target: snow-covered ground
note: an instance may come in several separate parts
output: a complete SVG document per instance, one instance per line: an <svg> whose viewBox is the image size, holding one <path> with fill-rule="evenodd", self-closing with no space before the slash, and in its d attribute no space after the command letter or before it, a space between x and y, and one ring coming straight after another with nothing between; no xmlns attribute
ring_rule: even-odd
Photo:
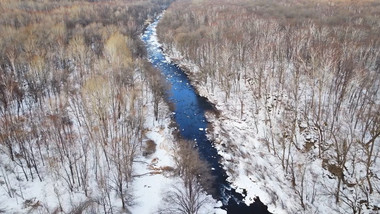
<svg viewBox="0 0 380 214"><path fill-rule="evenodd" d="M293 101L286 95L278 91L274 91L261 98L255 98L246 81L242 79L237 85L242 86L237 94L232 88L230 96L226 100L226 92L217 84L211 85L212 80L200 83L198 79L200 70L198 66L182 56L180 52L173 47L164 46L165 51L171 60L176 62L185 69L200 95L205 97L215 104L220 113L217 117L214 113L207 114L208 120L212 126L212 131L208 133L209 138L213 140L217 149L222 158L222 163L229 176L229 180L238 191L247 190L246 204L250 204L257 195L261 201L268 206L268 210L273 213L353 213L352 207L360 208L366 213L373 213L373 211L362 205L359 199L366 197L359 191L358 186L340 189L340 202L336 204L335 197L338 181L331 172L323 168L323 160L317 157L318 152L315 146L309 148L312 152L306 151L306 142L314 143L317 136L316 131L304 121L297 121L295 141L282 147L281 140L286 141L280 137L284 134L279 127L284 126L281 122L286 115L286 106ZM376 206L380 206L380 196L377 192L368 199ZM358 164L358 170L363 171L364 167ZM243 114L241 114L241 100L243 100ZM351 155L356 156L356 150ZM287 159L287 163L280 161Z"/></svg>
<svg viewBox="0 0 380 214"><path fill-rule="evenodd" d="M35 173L33 181L24 179L20 166L15 162L10 160L9 156L4 151L0 155L0 211L6 213L52 213L56 211L66 213L74 212L76 208L89 206L88 212L100 213L105 212L100 204L94 205L93 201L102 201L102 197L107 194L101 191L110 191L110 199L105 199L107 204L111 204L112 211L107 208L107 212L122 213L120 197L114 191L116 179L115 169L107 170L105 157L100 157L100 161L104 171L104 182L108 187L102 188L99 184L99 178L92 174L88 175L87 197L80 187L74 187L74 191L70 191L64 176L66 166L54 167L54 164L65 164L67 160L59 160L58 154L50 154L49 158L57 161L46 163L46 166L39 166L43 181L38 180ZM128 192L131 196L130 206L127 207L127 212L142 214L156 213L164 207L163 199L168 191L179 186L179 178L171 173L174 167L173 154L176 140L172 132L170 110L166 103L162 101L159 106L159 118L156 122L153 113L152 95L148 89L145 95L143 113L145 122L143 126L144 132L142 147L138 148L136 157L133 164L132 182L128 184L129 188ZM202 213L226 213L222 210L214 208L221 205L205 192L202 197L207 198L210 202L202 209ZM72 119L74 129L81 133L85 130L82 118ZM144 155L145 142L152 141L156 144L155 153ZM86 164L94 164L96 156L93 149L87 149ZM73 155L80 154L79 163L83 157L82 148L69 148ZM68 105L67 110L74 117L75 107ZM78 142L77 146L83 143Z"/></svg>
<svg viewBox="0 0 380 214"><path fill-rule="evenodd" d="M170 122L170 117L166 117L164 121L164 127L155 127L146 134L146 136L157 144L157 149L155 153L147 157L139 157L135 166L135 174L136 176L133 183L134 195L136 198L136 205L131 208L131 213L148 213L157 213L160 209L164 209L165 205L162 200L167 192L174 189L172 188L181 186L181 182L179 178L172 175L171 171L165 171L165 169L169 169L175 167L173 160L173 153L175 145L175 140L173 136L172 131L168 126ZM207 198L212 203L208 203L201 209L201 213L209 213L222 214L226 212L216 208L222 206L208 194L204 193L203 197Z"/></svg>

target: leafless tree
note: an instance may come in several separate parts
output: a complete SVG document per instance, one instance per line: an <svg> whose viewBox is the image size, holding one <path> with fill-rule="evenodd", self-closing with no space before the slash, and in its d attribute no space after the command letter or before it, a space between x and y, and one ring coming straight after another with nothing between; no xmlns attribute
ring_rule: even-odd
<svg viewBox="0 0 380 214"><path fill-rule="evenodd" d="M180 140L177 144L178 147L174 158L176 165L176 171L180 177L179 185L174 186L167 193L164 200L165 202L164 207L160 209L160 213L171 213L198 214L204 205L210 202L208 198L205 195L205 190L211 190L212 178L208 170L207 164L202 160L200 158L198 152L194 148L193 142Z"/></svg>

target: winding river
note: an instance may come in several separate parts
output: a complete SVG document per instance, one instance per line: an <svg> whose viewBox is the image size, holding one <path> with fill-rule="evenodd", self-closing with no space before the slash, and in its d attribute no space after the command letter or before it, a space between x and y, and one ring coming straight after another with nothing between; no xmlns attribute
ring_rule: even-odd
<svg viewBox="0 0 380 214"><path fill-rule="evenodd" d="M173 103L175 107L174 117L178 127L179 127L181 136L185 139L194 141L197 145L200 155L211 165L212 174L216 177L215 186L217 190L213 195L214 198L221 200L223 204L222 209L227 210L227 213L237 213L241 214L248 213L269 213L266 206L258 199L252 204L248 206L243 202L244 196L236 192L227 181L227 177L226 173L219 162L220 158L212 143L207 138L205 133L208 123L205 117L205 111L212 110L212 105L205 99L197 94L186 75L177 65L167 61L158 41L156 32L156 28L160 18L159 16L153 23L148 26L143 35L142 39L145 44L147 50L149 61L162 72L167 81L171 86L168 95L169 102Z"/></svg>

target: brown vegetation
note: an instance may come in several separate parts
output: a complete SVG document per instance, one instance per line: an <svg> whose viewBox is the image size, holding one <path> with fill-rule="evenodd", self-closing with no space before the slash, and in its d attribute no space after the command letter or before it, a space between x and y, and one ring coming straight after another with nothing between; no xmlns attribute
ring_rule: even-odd
<svg viewBox="0 0 380 214"><path fill-rule="evenodd" d="M112 213L113 206L110 196L113 192L119 196L124 210L130 201L129 184L132 179L132 166L137 150L142 142L142 126L145 120L142 106L147 102L144 95L151 92L150 85L145 81L147 66L142 63L143 49L138 37L143 32L145 20L153 17L171 0L143 0L139 1L121 0L78 1L64 0L21 1L4 0L0 2L0 149L5 158L9 158L9 164L1 164L2 178L10 186L9 177L17 176L20 181L43 180L51 176L65 183L65 188L73 192L81 192L92 200L76 209L83 210L96 205L95 212ZM8 186L7 191L10 197L23 197L22 188ZM13 165L23 174L15 174L6 168ZM60 207L61 211L68 212L70 207ZM57 188L58 201L60 194Z"/></svg>
<svg viewBox="0 0 380 214"><path fill-rule="evenodd" d="M161 213L184 213L189 214L200 213L200 211L204 205L210 202L208 198L204 196L204 191L210 192L213 184L213 178L210 173L208 165L204 160L200 159L198 151L193 146L194 142L189 141L179 140L176 146L174 157L176 165L175 173L180 174L181 181L170 189L166 194L164 200L166 206L159 211Z"/></svg>
<svg viewBox="0 0 380 214"><path fill-rule="evenodd" d="M380 5L378 1L318 1L296 0L284 1L240 0L236 1L218 0L180 1L173 4L160 22L158 32L160 38L167 46L169 50L175 48L199 67L201 71L193 77L213 95L215 87L221 88L224 93L226 102L234 96L239 98L239 108L233 117L240 118L249 111L254 116L264 109L268 134L265 138L268 151L280 159L285 173L289 174L294 184L303 187L306 167L302 166L296 168L292 157L297 152L307 152L321 159L329 159L329 166L335 166L343 172L335 176L338 185L331 193L339 204L341 199L340 195L345 188L340 184L347 177L356 180L367 197L375 193L374 183L379 187L379 179L373 175L379 148L380 127L379 122L380 50ZM307 150L303 149L310 139L300 143L297 136L307 132L317 136ZM305 193L299 189L301 206L306 209ZM355 212L360 212L361 205L351 205ZM305 122L308 128L300 128L300 122ZM359 172L357 168L366 168L364 175Z"/></svg>
<svg viewBox="0 0 380 214"><path fill-rule="evenodd" d="M145 142L146 146L145 144L144 156L147 156L152 154L155 153L156 149L156 145L157 145L153 140L149 140Z"/></svg>

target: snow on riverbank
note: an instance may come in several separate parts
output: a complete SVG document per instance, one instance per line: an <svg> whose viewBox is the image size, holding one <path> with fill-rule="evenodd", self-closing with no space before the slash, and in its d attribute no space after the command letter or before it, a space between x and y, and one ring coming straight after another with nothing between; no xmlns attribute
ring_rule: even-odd
<svg viewBox="0 0 380 214"><path fill-rule="evenodd" d="M102 202L101 191L110 191L108 203L112 204L112 210L106 212L123 213L127 211L122 210L120 198L113 190L115 179L114 168L104 173L104 182L109 188L102 189L96 182L95 174L88 174L88 192L86 196L80 188L76 188L73 191L69 190L63 176L61 176L61 168L42 167L40 172L44 179L40 181L36 178L32 181L28 181L23 178L22 172L15 162L10 161L8 156L3 153L0 156L0 212L9 213L49 213L58 212L69 213L81 207L89 206L94 208L87 208L96 213L100 213L105 212L100 204L95 204ZM179 178L173 175L172 170L175 166L173 159L173 151L176 140L172 132L170 112L169 107L162 101L159 106L159 117L158 121L154 120L152 94L147 92L144 97L144 132L143 147L137 149L137 155L133 164L132 181L129 185L128 193L132 195L126 197L131 198L131 205L127 207L130 213L143 214L157 213L159 209L163 208L163 200L167 191L178 185ZM210 203L202 209L204 213L226 213L222 210L213 208L221 206L211 196L205 194L202 196L209 199ZM156 146L155 152L150 155L144 154L145 148L145 142L149 141L154 142ZM89 165L94 162L95 156L90 148L88 149L87 157ZM83 127L73 119L74 130L80 132ZM101 164L106 165L106 160L100 158ZM67 112L74 112L70 105ZM81 150L78 148L69 148L75 151ZM104 166L105 172L108 168ZM58 159L56 164L60 164ZM12 197L8 196L12 193Z"/></svg>
<svg viewBox="0 0 380 214"><path fill-rule="evenodd" d="M170 116L167 115L160 126L153 126L146 134L147 138L153 140L157 145L157 149L155 153L147 157L140 156L136 162L135 167L135 174L136 176L133 183L133 187L135 190L134 194L136 198L136 205L131 208L131 213L157 213L159 209L164 209L165 204L163 202L166 193L174 188L180 186L180 178L173 176L170 170L175 166L173 159L173 149L175 146L175 139L170 128L168 126L171 122ZM202 197L207 198L211 203L206 204L201 210L200 213L206 213L225 214L224 210L214 208L222 206L209 195L203 194ZM153 117L150 117L151 121L147 121L147 124L155 123ZM165 112L168 112L167 107Z"/></svg>
<svg viewBox="0 0 380 214"><path fill-rule="evenodd" d="M213 140L218 151L222 158L222 164L229 177L228 179L232 185L238 192L243 193L243 189L247 190L247 195L244 201L248 204L253 202L254 198L258 196L263 203L268 206L268 210L273 213L287 213L287 210L297 210L297 206L294 202L296 196L292 192L290 188L286 187L286 180L283 175L279 166L273 163L279 162L273 156L266 154L266 150L256 138L249 133L256 133L260 127L255 126L256 122L252 115L246 114L243 119L238 118L228 117L239 111L236 104L240 102L237 95L232 94L226 103L224 92L216 86L214 90L210 91L210 85L200 85L197 79L199 68L190 61L183 58L179 51L164 46L165 53L167 53L169 59L179 64L186 72L200 95L206 97L210 102L214 104L221 114L217 117L212 112L206 115L212 127L212 131L208 133L208 137ZM233 114L229 114L232 110Z"/></svg>
<svg viewBox="0 0 380 214"><path fill-rule="evenodd" d="M249 87L249 82L243 79L235 85L240 85L240 92L236 93L233 88L228 97L218 84L211 85L212 79L205 84L198 80L201 71L195 64L185 58L173 47L164 46L164 50L171 60L179 64L186 71L200 95L205 97L215 105L220 114L216 116L210 112L207 116L212 128L207 137L214 141L215 146L222 157L222 164L227 172L229 180L236 189L242 193L244 189L248 192L245 201L249 205L257 195L262 202L268 206L268 210L273 213L350 213L352 210L351 206L357 206L359 196L357 191L353 188L340 190L341 198L340 202L336 203L335 199L337 180L331 172L323 168L322 160L315 155L319 153L315 147L306 148L307 142L313 143L317 135L304 121L298 121L296 128L295 143L283 150L281 144L281 136L284 134L279 127L284 126L281 122L285 116L286 106L293 101L287 95L280 92L272 92L261 98L255 98ZM374 194L370 200L375 204L379 204L378 194ZM373 212L362 205L362 210L366 213ZM284 159L292 160L284 164Z"/></svg>
<svg viewBox="0 0 380 214"><path fill-rule="evenodd" d="M167 113L165 121L167 121L166 126L164 130L153 130L147 133L146 136L157 144L157 151L146 159L141 160L150 163L148 167L143 165L139 167L138 174L145 175L136 179L135 184L136 188L141 189L148 189L148 191L142 191L137 197L141 197L140 201L145 203L135 207L132 213L150 213L157 212L157 208L163 208L165 213L165 206L175 207L172 204L166 204L171 202L166 201L163 205L161 199L165 199L167 191L175 191L181 186L182 181L177 177L170 176L170 171L157 174L151 169L155 169L157 173L162 169L174 167L174 163L172 158L173 154L173 149L175 146L175 140L170 130L169 134L167 126L168 125L171 117ZM200 209L199 213L211 213L222 214L227 212L217 207L221 207L223 205L204 192L197 200L202 201L202 200L209 201ZM141 39L149 38L148 42L152 50L147 51L160 51L161 46L157 39L156 29L157 23L153 23L146 29L153 32L151 36L144 34ZM166 59L169 63L171 59L167 58ZM158 200L152 201L153 198ZM156 19L160 19L161 15ZM175 112L171 112L171 114L175 114ZM170 214L173 211L169 211Z"/></svg>

